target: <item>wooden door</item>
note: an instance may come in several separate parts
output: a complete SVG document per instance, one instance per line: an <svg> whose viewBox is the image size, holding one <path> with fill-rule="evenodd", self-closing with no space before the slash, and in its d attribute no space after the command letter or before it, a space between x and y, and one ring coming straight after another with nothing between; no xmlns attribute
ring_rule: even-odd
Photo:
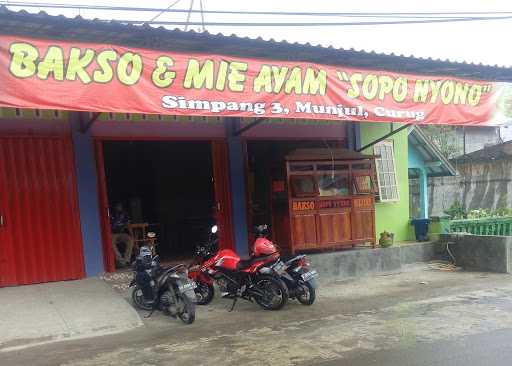
<svg viewBox="0 0 512 366"><path fill-rule="evenodd" d="M230 186L229 173L229 162L228 147L226 141L212 141L213 178L215 197L215 216L216 222L219 228L219 236L220 248L225 248L234 249L234 236L232 220L232 212Z"/></svg>
<svg viewBox="0 0 512 366"><path fill-rule="evenodd" d="M29 284L82 278L84 274L82 244L77 197L72 144L69 137L0 137L0 212L1 216L0 239L0 286Z"/></svg>
<svg viewBox="0 0 512 366"><path fill-rule="evenodd" d="M319 246L341 244L351 240L351 217L349 209L344 211L332 212L319 212L317 219L317 232Z"/></svg>
<svg viewBox="0 0 512 366"><path fill-rule="evenodd" d="M370 196L357 198L353 199L352 218L352 240L366 240L375 242L375 218L374 199Z"/></svg>
<svg viewBox="0 0 512 366"><path fill-rule="evenodd" d="M318 247L317 242L316 213L312 212L310 213L293 214L292 219L292 231L293 249L297 250L306 249L314 249Z"/></svg>

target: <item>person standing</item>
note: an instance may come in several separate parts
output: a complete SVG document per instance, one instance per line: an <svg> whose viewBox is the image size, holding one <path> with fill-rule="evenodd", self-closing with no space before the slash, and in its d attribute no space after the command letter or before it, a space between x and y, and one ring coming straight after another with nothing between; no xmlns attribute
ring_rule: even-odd
<svg viewBox="0 0 512 366"><path fill-rule="evenodd" d="M116 261L123 265L129 265L134 244L133 238L130 234L128 226L130 222L129 216L124 209L122 203L117 203L114 208L111 218L112 244L116 258ZM118 247L119 243L125 243L124 257Z"/></svg>

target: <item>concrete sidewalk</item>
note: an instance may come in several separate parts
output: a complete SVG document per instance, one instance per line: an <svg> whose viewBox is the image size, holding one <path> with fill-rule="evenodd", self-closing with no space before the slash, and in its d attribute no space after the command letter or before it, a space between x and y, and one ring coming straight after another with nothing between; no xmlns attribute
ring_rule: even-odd
<svg viewBox="0 0 512 366"><path fill-rule="evenodd" d="M75 339L121 332L135 328L143 324L137 312L124 299L102 280L95 278L91 279L7 288L0 288L0 352L59 340Z"/></svg>

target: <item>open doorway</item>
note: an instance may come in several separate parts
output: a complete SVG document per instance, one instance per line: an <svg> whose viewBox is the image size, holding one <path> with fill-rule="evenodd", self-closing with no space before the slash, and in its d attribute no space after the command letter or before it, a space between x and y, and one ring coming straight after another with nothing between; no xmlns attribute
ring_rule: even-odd
<svg viewBox="0 0 512 366"><path fill-rule="evenodd" d="M215 201L212 160L212 144L207 141L104 141L102 146L105 177L107 202L112 216L114 207L120 203L129 218L131 224L148 224L147 230L156 232L158 237L156 250L164 261L186 260L192 257L195 245L203 240L214 217ZM118 245L120 253L127 247L122 243ZM140 243L135 242L135 250Z"/></svg>

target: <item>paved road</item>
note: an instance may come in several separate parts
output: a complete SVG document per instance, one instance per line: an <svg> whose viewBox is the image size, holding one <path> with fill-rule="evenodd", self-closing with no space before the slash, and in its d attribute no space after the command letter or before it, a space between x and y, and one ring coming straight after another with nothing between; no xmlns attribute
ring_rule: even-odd
<svg viewBox="0 0 512 366"><path fill-rule="evenodd" d="M387 350L361 355L350 355L343 359L338 359L327 361L307 363L312 366L369 366L373 365L386 366L448 366L505 366L512 365L512 329L505 329L466 337L453 341L444 340L439 342L420 344L410 347Z"/></svg>
<svg viewBox="0 0 512 366"><path fill-rule="evenodd" d="M263 311L254 304L240 303L232 314L226 311L227 303L217 298L212 306L198 308L197 321L190 327L158 314L145 321L145 326L122 334L52 344L10 352L0 352L0 366L42 365L91 366L177 365L182 366L217 365L274 365L279 366L306 365L444 365L487 366L512 364L507 338L512 342L512 280L511 276L460 272L418 271L403 274L328 285L322 287L316 304L308 307L292 302L283 310L276 312Z"/></svg>

